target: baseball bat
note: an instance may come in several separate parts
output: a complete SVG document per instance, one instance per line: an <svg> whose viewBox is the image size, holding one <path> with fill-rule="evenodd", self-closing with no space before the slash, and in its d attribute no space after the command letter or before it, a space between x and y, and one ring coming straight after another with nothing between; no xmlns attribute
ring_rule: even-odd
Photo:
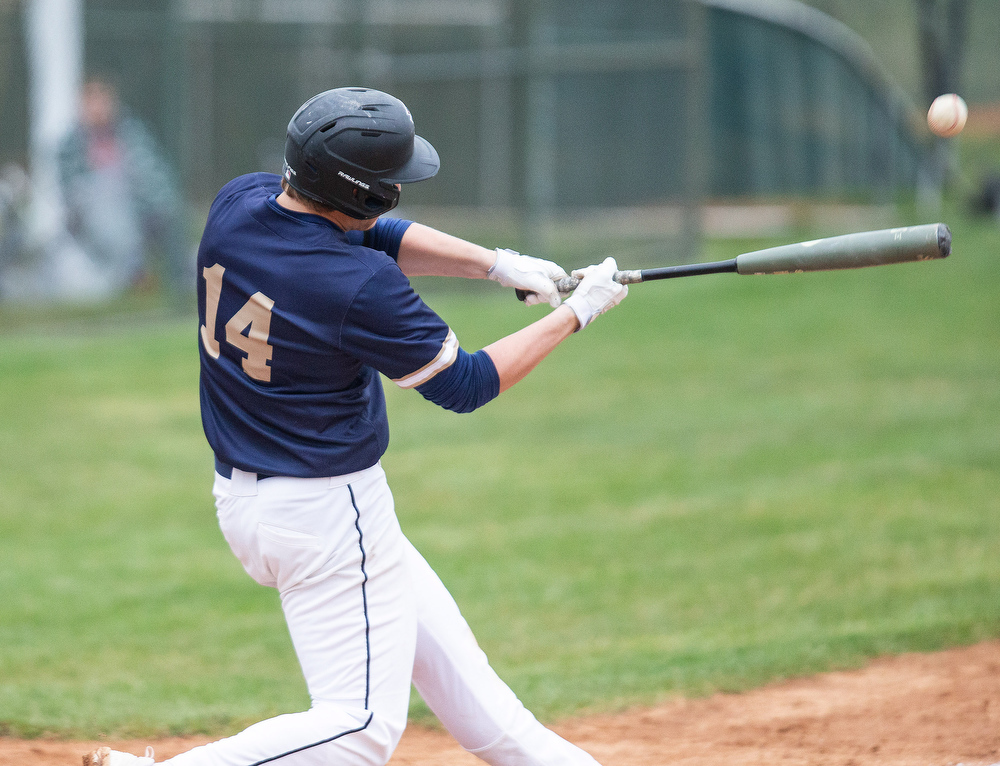
<svg viewBox="0 0 1000 766"><path fill-rule="evenodd" d="M616 272L614 280L622 284L716 273L734 273L745 275L797 273L811 271L837 270L943 258L951 253L951 232L946 224L936 223L899 228L854 233L747 252L730 260ZM555 281L560 292L571 292L581 281L571 276ZM518 289L518 299L524 300L528 292Z"/></svg>

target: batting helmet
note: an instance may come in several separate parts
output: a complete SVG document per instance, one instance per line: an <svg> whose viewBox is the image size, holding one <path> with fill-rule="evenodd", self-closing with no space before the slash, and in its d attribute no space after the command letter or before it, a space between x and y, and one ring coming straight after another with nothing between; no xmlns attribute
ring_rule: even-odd
<svg viewBox="0 0 1000 766"><path fill-rule="evenodd" d="M394 185L428 179L437 173L440 163L437 153L430 143L415 134L414 124L409 111L401 101L381 91L354 87L346 87L326 91L314 97L301 106L289 122L285 147L283 177L292 188L308 198L328 205L357 220L374 218L394 208L399 200L399 191Z"/></svg>

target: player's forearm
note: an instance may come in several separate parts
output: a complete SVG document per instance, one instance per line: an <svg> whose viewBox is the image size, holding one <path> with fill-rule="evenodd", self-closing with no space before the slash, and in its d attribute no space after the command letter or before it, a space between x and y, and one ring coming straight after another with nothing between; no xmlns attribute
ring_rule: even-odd
<svg viewBox="0 0 1000 766"><path fill-rule="evenodd" d="M484 279L496 260L496 252L418 223L414 223L409 226L401 239L397 261L400 268L408 277L421 276L440 276Z"/></svg>
<svg viewBox="0 0 1000 766"><path fill-rule="evenodd" d="M557 346L577 329L579 323L573 310L566 306L560 306L548 315L526 327L489 345L484 349L495 365L500 381L500 391L503 392L521 380Z"/></svg>

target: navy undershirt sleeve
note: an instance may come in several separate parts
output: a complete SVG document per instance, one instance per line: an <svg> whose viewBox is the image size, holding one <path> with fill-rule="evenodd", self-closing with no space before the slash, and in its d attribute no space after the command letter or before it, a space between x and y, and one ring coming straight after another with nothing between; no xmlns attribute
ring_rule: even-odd
<svg viewBox="0 0 1000 766"><path fill-rule="evenodd" d="M388 218L379 218L375 225L367 231L347 231L348 242L384 252L394 260L398 260L398 252L402 237L412 222L404 219Z"/></svg>
<svg viewBox="0 0 1000 766"><path fill-rule="evenodd" d="M455 362L426 383L416 388L426 399L446 409L460 413L470 412L487 403L498 396L500 392L499 376L493 361L485 351L481 350L470 354L459 348Z"/></svg>

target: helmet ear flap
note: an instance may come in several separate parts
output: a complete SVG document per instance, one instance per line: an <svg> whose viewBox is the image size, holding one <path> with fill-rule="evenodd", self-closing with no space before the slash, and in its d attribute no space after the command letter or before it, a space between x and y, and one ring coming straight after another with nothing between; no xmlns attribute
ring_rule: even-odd
<svg viewBox="0 0 1000 766"><path fill-rule="evenodd" d="M375 194L370 191L366 191L355 188L354 195L358 203L358 207L369 214L364 217L369 218L376 217L385 213L391 210L397 206L400 196L399 190L394 189L390 190L382 188L382 194Z"/></svg>

